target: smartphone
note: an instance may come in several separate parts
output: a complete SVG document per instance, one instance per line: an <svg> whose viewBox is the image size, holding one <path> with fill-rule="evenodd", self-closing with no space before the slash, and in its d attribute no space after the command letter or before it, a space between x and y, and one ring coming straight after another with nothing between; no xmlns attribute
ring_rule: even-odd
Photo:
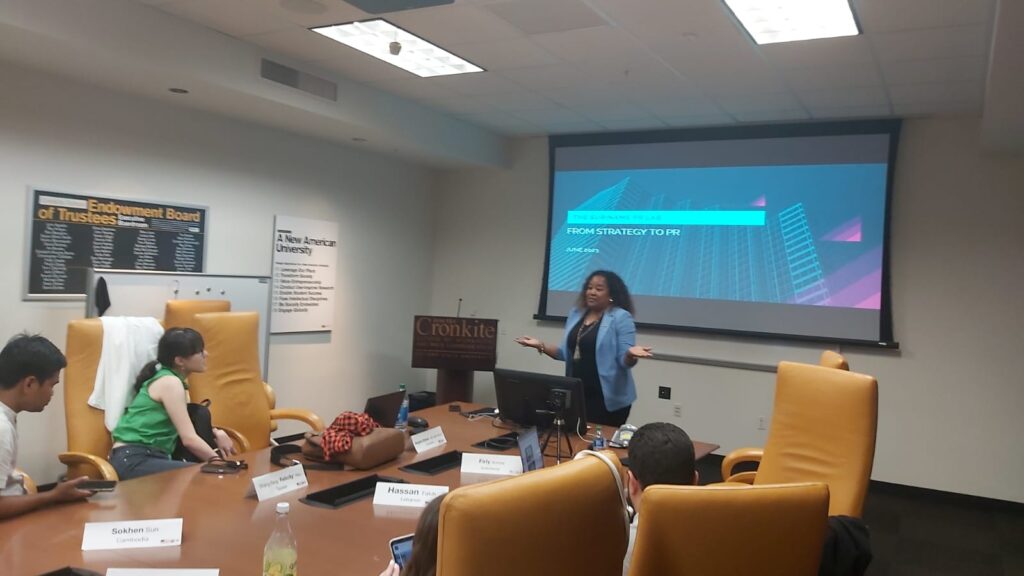
<svg viewBox="0 0 1024 576"><path fill-rule="evenodd" d="M414 534L408 534L390 540L389 544L392 557L400 569L404 569L412 554L413 542L413 538Z"/></svg>
<svg viewBox="0 0 1024 576"><path fill-rule="evenodd" d="M410 473L430 475L434 475L450 468L461 466L462 456L461 451L453 450L431 458L400 467L399 470Z"/></svg>
<svg viewBox="0 0 1024 576"><path fill-rule="evenodd" d="M109 492L114 490L117 484L117 481L111 480L87 480L78 485L79 489L96 492Z"/></svg>

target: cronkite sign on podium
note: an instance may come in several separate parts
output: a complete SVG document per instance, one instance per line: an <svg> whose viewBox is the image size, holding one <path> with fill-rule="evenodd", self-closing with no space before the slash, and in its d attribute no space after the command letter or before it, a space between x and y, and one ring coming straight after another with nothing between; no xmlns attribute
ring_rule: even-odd
<svg viewBox="0 0 1024 576"><path fill-rule="evenodd" d="M493 371L496 361L497 319L490 319L430 316L415 316L412 357L412 368L438 368L437 385L437 402L472 401L473 371Z"/></svg>

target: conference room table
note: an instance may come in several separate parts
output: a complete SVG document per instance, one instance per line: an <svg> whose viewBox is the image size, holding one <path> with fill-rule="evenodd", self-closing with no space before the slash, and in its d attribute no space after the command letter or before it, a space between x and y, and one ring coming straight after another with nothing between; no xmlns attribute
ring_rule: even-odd
<svg viewBox="0 0 1024 576"><path fill-rule="evenodd" d="M270 463L270 448L241 454L249 468L236 474L221 475L201 473L198 465L119 483L113 492L96 494L87 501L51 507L17 518L0 522L0 574L7 576L33 576L67 566L85 568L105 575L107 568L218 568L222 576L249 576L261 574L263 548L274 527L276 503L290 502L289 520L298 544L298 570L303 576L338 575L377 575L390 561L389 539L413 532L421 509L374 505L370 496L335 509L316 508L298 501L307 494L372 474L395 477L417 484L444 485L453 488L480 480L480 476L464 477L458 467L430 476L402 472L398 467L455 449L467 452L518 455L516 447L500 453L470 447L475 443L507 433L488 417L471 420L443 405L415 412L433 427L442 427L447 444L418 454L409 448L395 460L369 471L305 469L309 486L262 502L247 494L253 477L281 469ZM84 524L94 522L183 518L181 546L94 551L81 551ZM697 459L717 450L717 445L695 441ZM575 434L570 436L575 450L587 448L584 441ZM458 403L464 412L482 407L478 404ZM554 458L545 456L545 466L555 465ZM546 452L554 453L554 439Z"/></svg>

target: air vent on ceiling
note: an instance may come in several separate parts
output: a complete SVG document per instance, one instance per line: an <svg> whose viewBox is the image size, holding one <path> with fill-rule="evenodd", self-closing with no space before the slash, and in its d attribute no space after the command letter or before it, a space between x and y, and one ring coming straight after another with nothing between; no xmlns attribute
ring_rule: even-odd
<svg viewBox="0 0 1024 576"><path fill-rule="evenodd" d="M297 89L319 97L333 101L337 101L337 85L333 82L270 60L261 59L261 77L265 79Z"/></svg>
<svg viewBox="0 0 1024 576"><path fill-rule="evenodd" d="M349 4L365 12L372 14L378 14L429 7L454 3L454 0L344 0Z"/></svg>

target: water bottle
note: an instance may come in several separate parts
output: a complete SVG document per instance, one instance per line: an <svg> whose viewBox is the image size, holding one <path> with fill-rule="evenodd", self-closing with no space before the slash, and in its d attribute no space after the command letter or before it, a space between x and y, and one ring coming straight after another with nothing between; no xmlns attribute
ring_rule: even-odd
<svg viewBox="0 0 1024 576"><path fill-rule="evenodd" d="M279 502L276 506L275 528L265 546L262 572L263 576L296 576L297 552L296 541L288 520L289 502Z"/></svg>
<svg viewBox="0 0 1024 576"><path fill-rule="evenodd" d="M601 425L597 425L595 431L595 437L593 443L593 450L597 451L602 450L606 448L606 443L602 433Z"/></svg>
<svg viewBox="0 0 1024 576"><path fill-rule="evenodd" d="M409 401L407 393L403 398L403 399L395 425L395 429L404 431L407 427L409 408ZM405 384L400 384L399 389L403 394L406 390Z"/></svg>

